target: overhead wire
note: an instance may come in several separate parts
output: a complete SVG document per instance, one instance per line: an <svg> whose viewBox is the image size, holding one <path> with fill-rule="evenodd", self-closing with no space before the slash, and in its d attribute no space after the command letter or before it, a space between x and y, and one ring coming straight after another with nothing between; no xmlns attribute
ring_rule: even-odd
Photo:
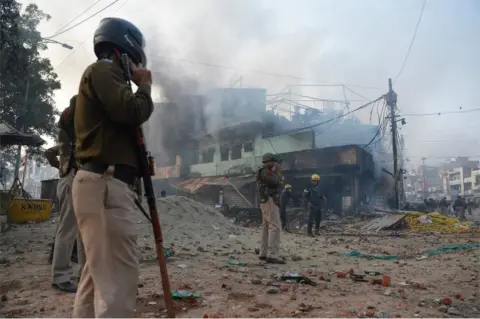
<svg viewBox="0 0 480 319"><path fill-rule="evenodd" d="M412 48L415 41L416 36L422 19L427 0L424 0L422 6L418 20L415 28L414 33L412 38L404 60L399 71L395 77L393 82L395 83L398 79L399 77L402 73L404 69L410 54Z"/></svg>
<svg viewBox="0 0 480 319"><path fill-rule="evenodd" d="M51 39L55 37L65 33L80 25L89 20L97 15L110 7L114 4L118 2L120 0L113 0L111 3L86 18L70 27L58 33L46 38L47 39Z"/></svg>
<svg viewBox="0 0 480 319"><path fill-rule="evenodd" d="M300 132L306 130L312 129L313 128L324 124L329 123L338 119L346 116L353 113L365 108L373 104L382 99L384 99L384 94L376 99L360 106L350 111L330 119L317 123L303 127L284 132L285 134L290 133Z"/></svg>
<svg viewBox="0 0 480 319"><path fill-rule="evenodd" d="M459 114L466 113L479 112L480 110L480 108L475 108L477 109L464 110L452 111L448 111L432 113L407 113L400 115L403 116L435 116L450 114Z"/></svg>
<svg viewBox="0 0 480 319"><path fill-rule="evenodd" d="M73 19L54 33L54 35L48 38L51 38L57 35L67 27L74 22L80 17L87 12L93 7L101 1L103 0L96 0L94 3L89 6L83 11L79 14Z"/></svg>
<svg viewBox="0 0 480 319"><path fill-rule="evenodd" d="M298 76L271 72L259 70L249 69L244 69L236 67L223 65L214 63L197 61L181 58L177 58L169 57L158 55L154 55L154 58L156 58L175 61L212 67L227 69L241 72L257 74L271 76L276 77L289 78L304 81L316 82L321 83L329 83L328 86L346 86L373 89L379 90L381 88L376 88L364 86L353 84L338 84L324 80L310 79ZM318 85L312 84L313 87Z"/></svg>
<svg viewBox="0 0 480 319"><path fill-rule="evenodd" d="M54 69L56 69L58 68L64 63L75 53L78 48L79 47L75 47L61 62L54 67ZM129 0L125 0L119 7L112 12L112 16L113 15L121 9ZM90 37L86 39L85 39L79 46L84 48L84 45L87 40L91 38Z"/></svg>

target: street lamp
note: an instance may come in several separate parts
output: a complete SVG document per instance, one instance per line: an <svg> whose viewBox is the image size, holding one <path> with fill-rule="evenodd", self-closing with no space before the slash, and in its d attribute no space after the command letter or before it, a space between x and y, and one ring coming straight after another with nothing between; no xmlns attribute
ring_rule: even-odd
<svg viewBox="0 0 480 319"><path fill-rule="evenodd" d="M58 44L67 49L72 50L73 48L73 47L65 43L60 42L52 39L45 38L41 38L41 42L50 43Z"/></svg>
<svg viewBox="0 0 480 319"><path fill-rule="evenodd" d="M45 38L41 38L40 41L41 42L58 44L65 48L69 50L73 50L73 47L65 43L60 42L52 39ZM21 147L19 144L17 151L16 157L15 172L15 176L18 176L20 166L21 156ZM26 110L27 106L29 87L30 89L30 81L31 80L27 79L26 90L25 94L24 109ZM20 129L20 133L24 133L25 128L23 123L22 122Z"/></svg>

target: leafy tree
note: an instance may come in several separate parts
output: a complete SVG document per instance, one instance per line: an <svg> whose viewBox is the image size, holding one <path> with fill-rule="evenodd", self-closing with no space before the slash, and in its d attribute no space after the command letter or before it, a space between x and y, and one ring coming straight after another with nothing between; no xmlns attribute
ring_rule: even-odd
<svg viewBox="0 0 480 319"><path fill-rule="evenodd" d="M51 137L56 136L56 117L59 113L55 106L53 91L60 88L60 83L57 75L54 71L49 59L41 57L40 53L48 48L42 41L40 33L37 29L41 21L50 19L49 15L40 10L36 4L29 4L22 13L21 6L16 0L1 0L0 8L0 79L0 121L8 124L23 132ZM2 150L2 160L6 161L9 167L14 166L16 148L7 147ZM28 154L36 159L44 160L41 156L42 149L38 147L27 147Z"/></svg>

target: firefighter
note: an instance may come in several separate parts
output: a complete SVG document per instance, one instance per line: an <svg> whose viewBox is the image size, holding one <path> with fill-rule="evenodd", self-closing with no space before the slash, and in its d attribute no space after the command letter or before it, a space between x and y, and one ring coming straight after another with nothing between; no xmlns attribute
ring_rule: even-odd
<svg viewBox="0 0 480 319"><path fill-rule="evenodd" d="M317 174L313 174L311 178L312 183L309 187L304 190L304 196L306 205L309 210L309 215L307 235L314 237L314 233L312 231L313 223L315 220L315 235L319 235L319 229L323 211L325 205L326 199L324 193L321 189L319 184L320 176Z"/></svg>
<svg viewBox="0 0 480 319"><path fill-rule="evenodd" d="M287 220L287 216L286 209L290 201L294 199L294 197L292 191L292 187L290 184L286 184L280 195L280 214L282 226L282 229L287 232L290 232L287 226L288 225Z"/></svg>

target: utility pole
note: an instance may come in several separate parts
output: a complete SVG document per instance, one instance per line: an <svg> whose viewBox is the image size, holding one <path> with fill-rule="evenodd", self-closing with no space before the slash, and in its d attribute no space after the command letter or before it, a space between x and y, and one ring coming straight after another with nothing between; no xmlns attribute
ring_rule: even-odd
<svg viewBox="0 0 480 319"><path fill-rule="evenodd" d="M422 157L422 169L423 183L422 187L423 191L423 198L425 201L426 197L426 179L425 170L426 166L425 165L425 160L428 158Z"/></svg>
<svg viewBox="0 0 480 319"><path fill-rule="evenodd" d="M398 181L399 177L398 170L397 145L396 134L397 136L397 127L396 116L395 112L397 101L397 94L393 91L392 86L392 81L390 78L388 81L389 91L387 97L387 104L390 108L390 115L392 130L392 144L393 152L394 188L395 204L395 208L398 209L399 207L399 196Z"/></svg>

